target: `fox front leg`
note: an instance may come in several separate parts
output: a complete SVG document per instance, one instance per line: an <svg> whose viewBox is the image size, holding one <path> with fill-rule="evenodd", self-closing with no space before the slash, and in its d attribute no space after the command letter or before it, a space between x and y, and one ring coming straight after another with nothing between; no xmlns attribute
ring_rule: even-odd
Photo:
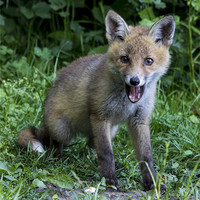
<svg viewBox="0 0 200 200"><path fill-rule="evenodd" d="M90 116L92 128L94 139L94 144L97 154L98 158L99 166L101 177L105 177L107 186L108 185L115 185L115 187L118 183L115 174L115 166L114 155L112 150L111 139L111 125L109 121L104 121L100 120L96 117L94 116Z"/></svg>
<svg viewBox="0 0 200 200"><path fill-rule="evenodd" d="M153 158L151 149L150 134L149 124L149 120L140 120L132 118L133 119L130 119L128 123L128 127L130 132L133 145L134 146L137 158L140 163L140 167L142 175L143 181L143 185L145 190L150 190L154 188L153 178L156 182L156 174L153 165Z"/></svg>

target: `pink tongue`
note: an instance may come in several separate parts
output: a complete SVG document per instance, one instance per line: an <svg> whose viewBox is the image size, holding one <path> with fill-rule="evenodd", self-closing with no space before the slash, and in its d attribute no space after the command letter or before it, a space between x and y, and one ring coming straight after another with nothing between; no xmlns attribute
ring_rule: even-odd
<svg viewBox="0 0 200 200"><path fill-rule="evenodd" d="M133 102L135 102L139 100L140 99L140 95L139 90L140 92L140 87L130 87L129 99Z"/></svg>

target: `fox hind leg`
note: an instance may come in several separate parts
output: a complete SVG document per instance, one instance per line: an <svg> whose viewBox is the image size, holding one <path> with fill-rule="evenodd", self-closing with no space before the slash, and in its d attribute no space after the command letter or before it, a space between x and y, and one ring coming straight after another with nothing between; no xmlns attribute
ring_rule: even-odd
<svg viewBox="0 0 200 200"><path fill-rule="evenodd" d="M59 142L51 138L50 139L50 152L53 153L53 156L60 159L63 157L63 143L61 142Z"/></svg>
<svg viewBox="0 0 200 200"><path fill-rule="evenodd" d="M53 153L54 151L54 157L62 158L63 154L63 145L69 143L73 137L70 127L70 126L67 120L63 117L59 117L58 119L54 119L54 121L47 124L51 124L48 126L47 126L50 131L50 149Z"/></svg>

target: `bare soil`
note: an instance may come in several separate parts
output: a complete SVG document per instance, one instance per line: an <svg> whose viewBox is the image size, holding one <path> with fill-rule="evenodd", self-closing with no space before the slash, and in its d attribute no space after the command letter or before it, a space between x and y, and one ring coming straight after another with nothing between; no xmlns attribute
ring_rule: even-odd
<svg viewBox="0 0 200 200"><path fill-rule="evenodd" d="M132 200L143 199L147 199L147 195L146 192L137 190L133 191L128 191L124 192L120 191L117 191L113 189L108 189L105 191L100 193L99 195L100 195L102 200ZM54 194L56 194L60 200L71 200L78 199L74 197L80 196L80 198L86 196L86 194L83 190L79 189L72 190L64 189L61 188L53 184L47 182L44 184L48 187L46 188L38 188L37 191L43 193L48 189L49 190L51 194L50 195L51 199ZM170 199L172 200L181 200L180 196L175 198ZM193 195L192 194L189 198L189 200L193 200L195 199ZM200 199L200 194L199 197L198 199ZM165 199L163 198L161 197L161 199Z"/></svg>
<svg viewBox="0 0 200 200"><path fill-rule="evenodd" d="M84 190L78 189L73 190L63 189L53 184L47 182L44 184L48 187L46 188L38 188L37 191L42 193L46 191L47 189L51 191L52 194L50 195L51 197L55 194L62 200L74 200L74 198L75 196L83 194L83 196L87 194L83 191ZM102 199L107 200L126 200L141 199L142 196L146 196L144 191L133 191L127 192L117 191L113 189L108 189L105 191L100 193Z"/></svg>

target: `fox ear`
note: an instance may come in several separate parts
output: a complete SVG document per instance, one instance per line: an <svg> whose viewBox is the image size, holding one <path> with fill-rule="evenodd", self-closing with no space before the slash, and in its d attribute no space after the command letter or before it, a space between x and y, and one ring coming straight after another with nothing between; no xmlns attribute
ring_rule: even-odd
<svg viewBox="0 0 200 200"><path fill-rule="evenodd" d="M148 35L153 37L155 42L159 44L165 45L166 47L170 47L171 43L172 45L175 29L175 22L173 16L167 16L161 19L152 26L150 30Z"/></svg>
<svg viewBox="0 0 200 200"><path fill-rule="evenodd" d="M106 27L106 36L109 42L111 42L115 40L121 40L123 41L128 34L129 36L130 31L128 26L121 16L114 12L115 11L110 10L107 14L105 21Z"/></svg>

